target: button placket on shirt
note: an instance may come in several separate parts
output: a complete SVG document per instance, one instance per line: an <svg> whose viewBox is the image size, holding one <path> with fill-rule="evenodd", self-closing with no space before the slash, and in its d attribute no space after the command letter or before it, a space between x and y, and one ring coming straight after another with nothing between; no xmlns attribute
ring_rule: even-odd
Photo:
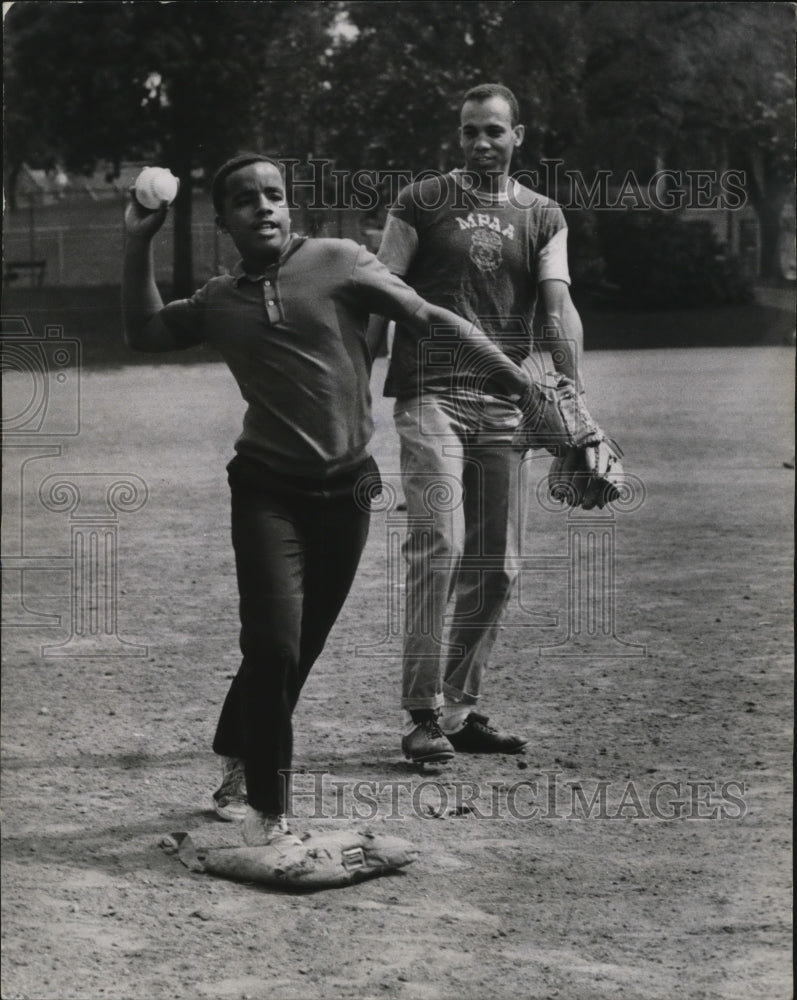
<svg viewBox="0 0 797 1000"><path fill-rule="evenodd" d="M264 304L269 322L273 324L282 321L282 315L277 294L276 279L276 274L273 279L267 277L263 283L263 294Z"/></svg>

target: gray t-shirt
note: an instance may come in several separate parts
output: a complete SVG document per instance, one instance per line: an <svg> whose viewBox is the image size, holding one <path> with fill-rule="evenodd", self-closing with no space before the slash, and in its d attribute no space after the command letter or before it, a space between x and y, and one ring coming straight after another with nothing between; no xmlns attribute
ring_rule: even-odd
<svg viewBox="0 0 797 1000"><path fill-rule="evenodd" d="M509 179L506 193L490 198L469 189L460 170L448 174L426 178L403 188L389 214L378 256L394 274L401 275L423 298L476 323L516 364L528 355L532 341L532 325L539 282L550 278L569 282L566 247L567 226L559 205ZM384 395L404 398L422 392L452 390L468 380L468 363L463 349L449 350L444 331L437 340L433 330L426 339L399 322L396 329Z"/></svg>

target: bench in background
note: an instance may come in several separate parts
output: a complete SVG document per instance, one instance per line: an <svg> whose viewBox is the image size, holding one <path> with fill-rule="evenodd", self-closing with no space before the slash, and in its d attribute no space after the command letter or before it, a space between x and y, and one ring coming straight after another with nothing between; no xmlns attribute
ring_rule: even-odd
<svg viewBox="0 0 797 1000"><path fill-rule="evenodd" d="M35 276L37 286L40 287L43 285L46 269L46 260L24 260L20 261L9 261L5 262L4 279L8 283L18 280L23 272L27 272Z"/></svg>

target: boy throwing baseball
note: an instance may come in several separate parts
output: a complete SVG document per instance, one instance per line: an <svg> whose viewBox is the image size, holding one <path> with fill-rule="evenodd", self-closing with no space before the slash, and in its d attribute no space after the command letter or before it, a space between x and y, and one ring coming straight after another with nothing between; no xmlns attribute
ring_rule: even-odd
<svg viewBox="0 0 797 1000"><path fill-rule="evenodd" d="M308 238L292 235L283 179L278 163L259 153L245 153L226 162L214 177L212 192L217 226L231 238L242 259L234 273L213 278L190 298L164 304L154 281L151 243L166 218L167 204L149 211L133 200L126 211L122 304L126 342L136 351L177 351L206 341L220 352L236 380L247 405L242 430L227 469L231 495L231 519L240 603L241 665L225 699L214 740L214 751L223 757L224 780L214 799L221 816L236 819L235 805L243 806L243 839L249 845L279 844L293 839L284 819L292 757L292 714L305 681L348 594L367 536L370 515L357 484L378 482L378 470L368 451L372 425L369 383L371 360L366 339L369 312L386 316L427 337L432 325L444 326L469 346L474 365L487 365L510 395L521 395L528 386L527 376L473 324L426 302L365 249L348 240Z"/></svg>

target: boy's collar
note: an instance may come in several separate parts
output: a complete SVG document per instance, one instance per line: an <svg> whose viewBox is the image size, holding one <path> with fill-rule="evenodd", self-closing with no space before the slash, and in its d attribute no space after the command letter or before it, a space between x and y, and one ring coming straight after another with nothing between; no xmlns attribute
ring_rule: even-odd
<svg viewBox="0 0 797 1000"><path fill-rule="evenodd" d="M307 237L290 233L286 242L277 259L267 267L257 272L252 272L245 270L243 260L239 260L234 269L232 275L236 285L243 280L254 282L261 281L272 268L281 265L290 256L306 241Z"/></svg>

